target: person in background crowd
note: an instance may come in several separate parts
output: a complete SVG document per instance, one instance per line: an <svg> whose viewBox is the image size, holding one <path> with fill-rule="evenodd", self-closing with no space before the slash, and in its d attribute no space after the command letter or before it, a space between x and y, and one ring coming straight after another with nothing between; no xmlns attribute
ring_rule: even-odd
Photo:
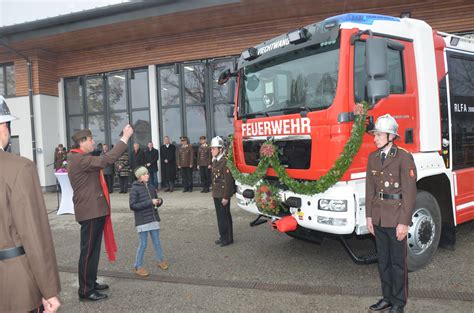
<svg viewBox="0 0 474 313"><path fill-rule="evenodd" d="M66 159L67 158L67 154L66 150L63 145L64 144L59 144L58 147L55 148L54 161L54 169L57 170L63 167L63 163Z"/></svg>
<svg viewBox="0 0 474 313"><path fill-rule="evenodd" d="M112 164L110 164L105 167L104 166L103 172L106 183L108 188L109 194L112 193L113 193L113 187L114 181L113 183L114 177L114 165ZM101 156L109 152L109 148L108 144L103 144Z"/></svg>
<svg viewBox="0 0 474 313"><path fill-rule="evenodd" d="M155 188L156 190L158 187L158 180L157 176L158 168L157 163L159 159L159 154L158 150L153 147L153 143L149 142L145 151L145 166L148 170L150 175L150 184L152 184Z"/></svg>
<svg viewBox="0 0 474 313"><path fill-rule="evenodd" d="M166 186L165 192L173 192L173 188L176 177L176 149L175 145L171 144L168 136L165 136L163 141L164 143L160 148L161 159L162 181L163 187Z"/></svg>
<svg viewBox="0 0 474 313"><path fill-rule="evenodd" d="M55 252L45 204L35 164L26 158L5 152L10 142L10 123L18 118L11 114L3 97L0 96L0 189L2 193L0 197L0 281L2 286L0 290L0 312L56 312L61 305L58 298L61 289Z"/></svg>
<svg viewBox="0 0 474 313"><path fill-rule="evenodd" d="M103 147L103 145L104 144L101 143L97 144L97 146L91 154L94 156L98 156L101 155Z"/></svg>
<svg viewBox="0 0 474 313"><path fill-rule="evenodd" d="M127 193L128 191L129 176L130 172L129 160L129 156L127 151L125 151L118 159L115 163L115 170L119 178L119 183L120 189L119 193Z"/></svg>
<svg viewBox="0 0 474 313"><path fill-rule="evenodd" d="M181 171L183 183L183 188L184 186L183 192L192 192L193 184L192 172L193 166L193 147L189 144L189 140L187 136L183 136L179 139L181 139L181 146L178 152L178 167Z"/></svg>
<svg viewBox="0 0 474 313"><path fill-rule="evenodd" d="M136 179L134 175L133 176L133 171L137 168L145 165L145 156L143 151L138 143L134 143L133 146L132 152L130 154L129 159L130 169L132 173L132 182Z"/></svg>
<svg viewBox="0 0 474 313"><path fill-rule="evenodd" d="M227 158L224 152L224 143L221 137L218 136L213 138L211 142L212 164L212 194L216 211L218 227L220 238L214 242L222 247L233 244L233 231L232 218L230 210L230 199L233 195L235 182L227 166Z"/></svg>
<svg viewBox="0 0 474 313"><path fill-rule="evenodd" d="M130 209L134 211L135 223L136 229L139 235L139 245L137 250L136 259L134 266L134 271L136 275L143 276L148 276L149 272L143 268L144 255L147 244L148 233L151 236L155 251L155 257L159 267L163 270L168 270L168 263L164 260L159 236L160 232L160 219L158 207L162 205L163 200L157 196L156 188L149 183L149 172L145 167L141 166L135 170L134 174L137 179L132 185L130 192L130 196L129 201Z"/></svg>
<svg viewBox="0 0 474 313"><path fill-rule="evenodd" d="M386 114L378 118L372 131L377 150L369 155L366 176L366 214L368 231L375 237L378 259L378 266L382 288L383 298L368 308L372 311L382 311L390 309L390 312L395 313L403 312L407 301L408 293L408 276L406 254L407 245L406 238L411 222L417 191L416 183L417 179L416 168L413 157L410 153L394 144L394 140L398 137L398 124L392 116Z"/></svg>
<svg viewBox="0 0 474 313"><path fill-rule="evenodd" d="M78 294L80 300L98 301L109 297L100 291L108 289L109 285L97 283L97 273L100 255L101 243L103 234L107 254L110 261L115 261L116 246L110 217L111 211L109 194L102 171L106 166L114 163L127 149L128 141L133 133L133 128L128 124L122 131L123 135L113 149L101 156L94 156L90 153L94 150L94 142L91 131L87 129L76 132L72 137L75 147L68 155L68 173L74 194L73 199L76 220L81 226L81 233L80 253L78 273L79 285Z"/></svg>
<svg viewBox="0 0 474 313"><path fill-rule="evenodd" d="M207 143L206 136L200 136L200 145L198 149L197 158L197 166L200 172L200 176L203 187L201 193L206 193L210 191L211 177L211 158L212 158L211 154L210 147Z"/></svg>

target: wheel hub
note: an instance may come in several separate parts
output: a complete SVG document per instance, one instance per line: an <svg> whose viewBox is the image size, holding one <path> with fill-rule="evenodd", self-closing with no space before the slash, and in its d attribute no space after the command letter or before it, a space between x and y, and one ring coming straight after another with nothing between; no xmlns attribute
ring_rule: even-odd
<svg viewBox="0 0 474 313"><path fill-rule="evenodd" d="M434 222L431 214L428 210L424 208L419 208L413 215L413 224L410 228L408 236L408 247L413 253L418 255L423 253L430 247L433 242L435 235L436 231Z"/></svg>

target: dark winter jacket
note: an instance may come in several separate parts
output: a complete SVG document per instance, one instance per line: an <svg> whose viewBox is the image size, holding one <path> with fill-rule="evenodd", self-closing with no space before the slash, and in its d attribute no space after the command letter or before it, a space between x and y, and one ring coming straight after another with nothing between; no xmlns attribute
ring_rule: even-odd
<svg viewBox="0 0 474 313"><path fill-rule="evenodd" d="M146 168L150 171L149 172L153 173L158 171L158 168L157 163L159 159L159 153L157 149L153 148L150 151L147 147L144 152L145 161L145 165L149 163L150 163L150 166Z"/></svg>
<svg viewBox="0 0 474 313"><path fill-rule="evenodd" d="M135 221L135 226L142 225L152 222L157 221L161 221L157 210L155 210L151 199L158 199L157 193L153 185L149 184L145 185L146 184L138 181L133 182L130 192L129 205L130 203L130 209L134 211Z"/></svg>

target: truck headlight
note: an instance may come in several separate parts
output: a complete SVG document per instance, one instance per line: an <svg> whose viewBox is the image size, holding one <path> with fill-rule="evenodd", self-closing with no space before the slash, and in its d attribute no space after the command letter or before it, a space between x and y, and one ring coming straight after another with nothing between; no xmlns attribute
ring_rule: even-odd
<svg viewBox="0 0 474 313"><path fill-rule="evenodd" d="M318 209L320 210L327 211L342 212L346 212L347 210L347 200L340 200L324 199L320 199L318 202Z"/></svg>

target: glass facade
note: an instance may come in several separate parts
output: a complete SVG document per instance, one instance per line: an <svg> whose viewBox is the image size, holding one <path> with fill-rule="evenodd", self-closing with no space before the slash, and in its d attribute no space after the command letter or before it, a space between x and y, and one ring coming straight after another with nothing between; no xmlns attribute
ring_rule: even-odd
<svg viewBox="0 0 474 313"><path fill-rule="evenodd" d="M94 75L69 78L65 79L65 88L68 140L68 146L73 145L70 138L74 132L84 128L89 128L93 133L96 144L102 143L113 144L119 140L119 135L125 125L130 122L135 127L135 134L133 138L133 143L138 143L144 147L151 139L151 133L149 107L148 72L145 68L120 71Z"/></svg>

